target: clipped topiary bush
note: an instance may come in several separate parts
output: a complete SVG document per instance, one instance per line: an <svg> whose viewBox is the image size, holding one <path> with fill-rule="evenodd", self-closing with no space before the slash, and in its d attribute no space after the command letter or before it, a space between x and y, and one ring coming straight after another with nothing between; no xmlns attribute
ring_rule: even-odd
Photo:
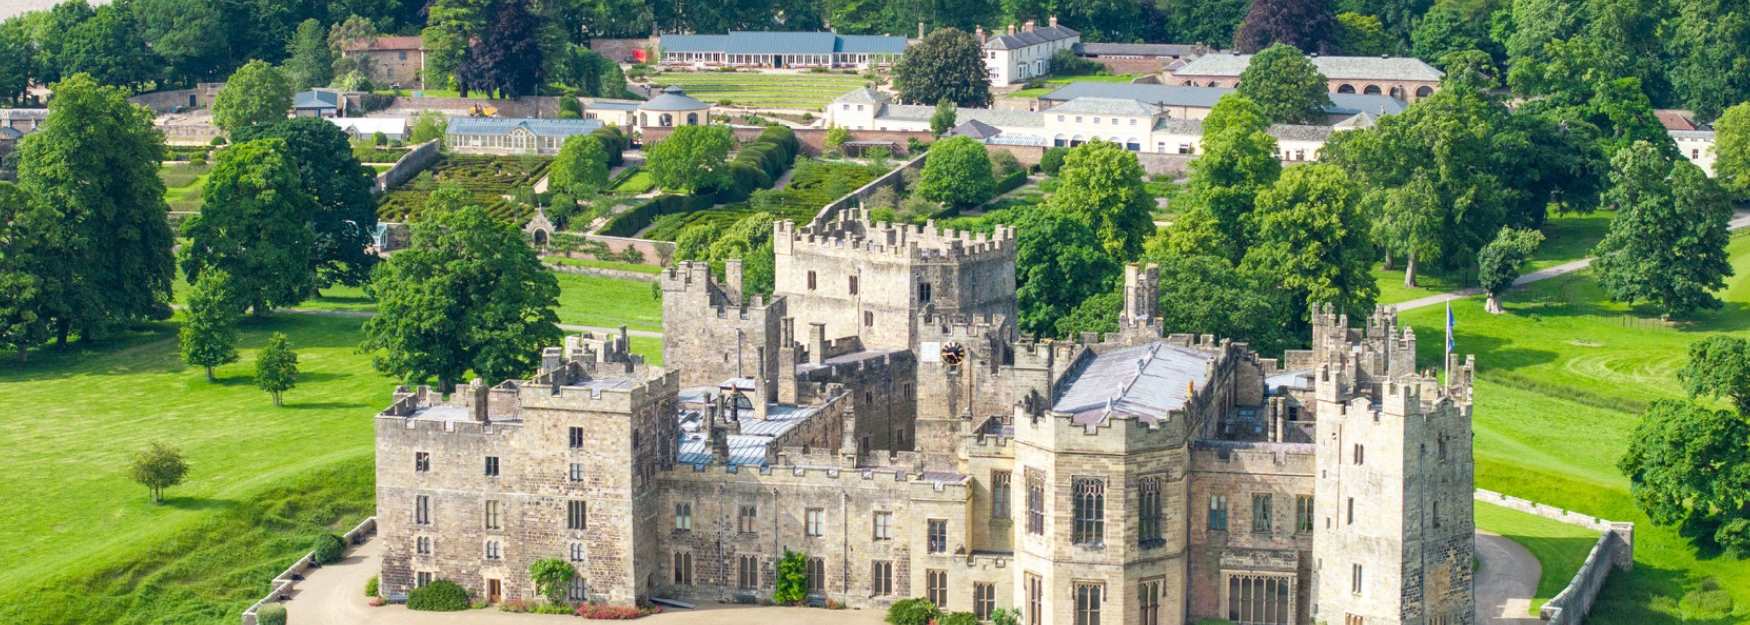
<svg viewBox="0 0 1750 625"><path fill-rule="evenodd" d="M925 599L919 598L909 598L896 601L888 608L885 621L888 625L929 625L930 621L939 615L939 611L933 603Z"/></svg>
<svg viewBox="0 0 1750 625"><path fill-rule="evenodd" d="M346 549L345 540L339 536L331 534L317 536L311 548L312 558L317 565L325 565L337 562L343 557Z"/></svg>
<svg viewBox="0 0 1750 625"><path fill-rule="evenodd" d="M372 576L366 583L364 591L365 596L370 597L375 597L379 596L380 586L379 576Z"/></svg>
<svg viewBox="0 0 1750 625"><path fill-rule="evenodd" d="M970 612L953 612L941 615L936 621L936 625L978 625L979 622L976 616Z"/></svg>
<svg viewBox="0 0 1750 625"><path fill-rule="evenodd" d="M286 625L287 621L287 610L283 604L268 604L260 607L257 611L257 625Z"/></svg>
<svg viewBox="0 0 1750 625"><path fill-rule="evenodd" d="M407 601L407 609L422 611L459 611L468 609L470 605L468 594L464 589L455 583L447 580L436 580L410 592Z"/></svg>

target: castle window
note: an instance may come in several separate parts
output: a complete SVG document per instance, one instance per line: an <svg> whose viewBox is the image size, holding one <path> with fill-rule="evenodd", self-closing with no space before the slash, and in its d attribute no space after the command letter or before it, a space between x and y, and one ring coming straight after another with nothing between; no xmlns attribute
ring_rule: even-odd
<svg viewBox="0 0 1750 625"><path fill-rule="evenodd" d="M1163 545L1162 528L1162 516L1163 510L1161 492L1162 477L1154 476L1142 478L1138 483L1139 521L1139 541L1141 548L1153 547Z"/></svg>
<svg viewBox="0 0 1750 625"><path fill-rule="evenodd" d="M882 511L874 512L873 519L873 540L887 540L891 539L891 524L892 516L891 512Z"/></svg>
<svg viewBox="0 0 1750 625"><path fill-rule="evenodd" d="M576 562L580 562L585 560L585 547L583 543L579 542L573 542L569 544L569 556L571 561Z"/></svg>
<svg viewBox="0 0 1750 625"><path fill-rule="evenodd" d="M570 481L575 482L579 482L583 480L583 464L579 463L570 463L568 476Z"/></svg>
<svg viewBox="0 0 1750 625"><path fill-rule="evenodd" d="M1043 621L1042 609L1043 593L1043 583L1040 577L1029 572L1025 577L1026 608L1025 613L1029 625L1042 625Z"/></svg>
<svg viewBox="0 0 1750 625"><path fill-rule="evenodd" d="M1353 525L1355 518L1355 499L1352 497L1346 499L1346 524Z"/></svg>
<svg viewBox="0 0 1750 625"><path fill-rule="evenodd" d="M946 608L948 596L947 589L947 574L945 570L929 569L926 573L926 598L938 608Z"/></svg>
<svg viewBox="0 0 1750 625"><path fill-rule="evenodd" d="M946 552L947 534L947 521L943 519L927 519L927 547L928 553L942 553Z"/></svg>
<svg viewBox="0 0 1750 625"><path fill-rule="evenodd" d="M757 507L753 505L743 505L739 507L738 522L738 531L741 533L752 533L756 532L755 523L757 516Z"/></svg>
<svg viewBox="0 0 1750 625"><path fill-rule="evenodd" d="M811 291L815 290L817 286L817 275L815 271L808 271L806 277L807 283L807 289Z"/></svg>
<svg viewBox="0 0 1750 625"><path fill-rule="evenodd" d="M1352 564L1352 577L1351 592L1354 594L1361 594L1363 585L1363 569L1361 564Z"/></svg>
<svg viewBox="0 0 1750 625"><path fill-rule="evenodd" d="M1227 519L1227 504L1226 497L1222 495L1212 495L1210 499L1207 521L1209 531L1227 531L1228 526Z"/></svg>
<svg viewBox="0 0 1750 625"><path fill-rule="evenodd" d="M848 290L850 295L858 295L858 277L853 275L848 277Z"/></svg>
<svg viewBox="0 0 1750 625"><path fill-rule="evenodd" d="M584 445L584 432L582 427L570 427L568 431L569 435L569 447L572 449L581 449Z"/></svg>
<svg viewBox="0 0 1750 625"><path fill-rule="evenodd" d="M1027 500L1028 512L1027 529L1030 534L1042 535L1044 528L1044 491L1043 476L1035 470L1029 468L1026 473L1027 483Z"/></svg>
<svg viewBox="0 0 1750 625"><path fill-rule="evenodd" d="M433 573L426 571L416 572L415 588L423 587L431 583L434 580Z"/></svg>
<svg viewBox="0 0 1750 625"><path fill-rule="evenodd" d="M690 503L684 502L675 504L674 509L675 519L674 524L674 528L679 531L690 531L692 528L692 515Z"/></svg>
<svg viewBox="0 0 1750 625"><path fill-rule="evenodd" d="M432 552L432 541L430 537L426 536L420 536L416 538L416 554L424 556L429 556Z"/></svg>
<svg viewBox="0 0 1750 625"><path fill-rule="evenodd" d="M872 561L871 574L871 595L878 596L887 596L893 594L892 571L892 561Z"/></svg>
<svg viewBox="0 0 1750 625"><path fill-rule="evenodd" d="M974 582L973 587L973 612L976 618L982 621L989 620L994 609L994 584Z"/></svg>
<svg viewBox="0 0 1750 625"><path fill-rule="evenodd" d="M417 495L414 515L414 523L418 525L429 525L431 522L430 509L430 500L428 495Z"/></svg>
<svg viewBox="0 0 1750 625"><path fill-rule="evenodd" d="M758 586L758 557L754 555L741 555L738 559L738 588L742 590L755 590Z"/></svg>
<svg viewBox="0 0 1750 625"><path fill-rule="evenodd" d="M1291 592L1292 578L1279 575L1245 574L1232 574L1227 576L1226 591L1227 617L1230 622L1251 625L1288 625L1293 622L1290 617L1292 602Z"/></svg>
<svg viewBox="0 0 1750 625"><path fill-rule="evenodd" d="M1441 526L1440 516L1439 512L1438 501L1433 501L1430 515L1432 523L1432 526L1437 528Z"/></svg>
<svg viewBox="0 0 1750 625"><path fill-rule="evenodd" d="M484 559L489 560L500 560L502 556L500 549L500 545L499 541L495 539L485 541Z"/></svg>
<svg viewBox="0 0 1750 625"><path fill-rule="evenodd" d="M490 530L497 530L501 528L500 502L495 500L489 500L485 502L484 511L484 528Z"/></svg>
<svg viewBox="0 0 1750 625"><path fill-rule="evenodd" d="M1312 496L1296 495L1296 534L1310 534L1313 530L1314 507Z"/></svg>
<svg viewBox="0 0 1750 625"><path fill-rule="evenodd" d="M1365 625L1365 617L1360 615L1350 614L1345 614L1345 625Z"/></svg>
<svg viewBox="0 0 1750 625"><path fill-rule="evenodd" d="M1072 534L1072 543L1097 546L1103 544L1104 488L1104 480L1096 478L1076 478L1072 482L1074 500Z"/></svg>
<svg viewBox="0 0 1750 625"><path fill-rule="evenodd" d="M484 475L488 477L496 477L500 475L499 464L499 458L495 456L485 456Z"/></svg>
<svg viewBox="0 0 1750 625"><path fill-rule="evenodd" d="M574 575L568 589L568 597L570 601L575 602L583 601L586 597L586 593L587 587L584 578L580 575Z"/></svg>
<svg viewBox="0 0 1750 625"><path fill-rule="evenodd" d="M415 452L415 466L416 472L426 472L430 470L430 454L427 452Z"/></svg>
<svg viewBox="0 0 1750 625"><path fill-rule="evenodd" d="M819 537L823 535L824 515L824 510L819 508L811 508L806 510L805 515L805 535L812 537Z"/></svg>
<svg viewBox="0 0 1750 625"><path fill-rule="evenodd" d="M863 318L863 323L865 327L872 327L874 323L874 316L872 312L866 311L865 310Z"/></svg>
<svg viewBox="0 0 1750 625"><path fill-rule="evenodd" d="M824 591L825 571L824 557L812 557L807 559L806 564L806 568L807 588L809 593L820 593Z"/></svg>
<svg viewBox="0 0 1750 625"><path fill-rule="evenodd" d="M932 301L931 285L926 282L918 284L918 299L920 304L926 304Z"/></svg>
<svg viewBox="0 0 1750 625"><path fill-rule="evenodd" d="M1360 444L1354 444L1352 451L1352 463L1355 465L1364 465L1364 446Z"/></svg>
<svg viewBox="0 0 1750 625"><path fill-rule="evenodd" d="M675 552L673 559L673 576L674 584L683 586L692 585L693 581L693 565L692 554L689 552Z"/></svg>
<svg viewBox="0 0 1750 625"><path fill-rule="evenodd" d="M1268 534L1273 531L1272 512L1272 497L1268 494L1253 494L1252 499L1252 532L1256 534Z"/></svg>
<svg viewBox="0 0 1750 625"><path fill-rule="evenodd" d="M1140 625L1159 625L1161 612L1161 600L1163 585L1163 581L1158 579L1139 582L1137 595L1140 621Z"/></svg>
<svg viewBox="0 0 1750 625"><path fill-rule="evenodd" d="M567 501L567 530L585 530L587 525L586 502L579 500Z"/></svg>
<svg viewBox="0 0 1750 625"><path fill-rule="evenodd" d="M1447 447L1444 433L1437 438L1437 458L1444 460L1447 455Z"/></svg>
<svg viewBox="0 0 1750 625"><path fill-rule="evenodd" d="M1103 585L1096 583L1083 582L1074 584L1075 616L1074 621L1075 625L1100 625Z"/></svg>
<svg viewBox="0 0 1750 625"><path fill-rule="evenodd" d="M1007 471L993 471L991 475L991 513L993 519L1007 519L1011 516L1010 505L1010 491L1011 473Z"/></svg>

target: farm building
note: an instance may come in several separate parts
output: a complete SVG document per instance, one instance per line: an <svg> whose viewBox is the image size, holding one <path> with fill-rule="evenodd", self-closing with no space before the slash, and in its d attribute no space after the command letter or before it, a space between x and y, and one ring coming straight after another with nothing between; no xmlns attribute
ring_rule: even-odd
<svg viewBox="0 0 1750 625"><path fill-rule="evenodd" d="M1410 103L1432 94L1439 86L1443 73L1418 59L1406 57L1314 56L1309 58L1322 76L1327 77L1329 93L1337 94L1385 95ZM1169 72L1167 82L1190 86L1237 87L1241 73L1249 66L1251 55L1219 53L1201 56Z"/></svg>
<svg viewBox="0 0 1750 625"><path fill-rule="evenodd" d="M661 62L665 64L771 68L849 67L859 68L886 65L896 62L907 46L905 37L878 35L841 35L829 32L732 31L726 34L686 35L668 35L660 38Z"/></svg>

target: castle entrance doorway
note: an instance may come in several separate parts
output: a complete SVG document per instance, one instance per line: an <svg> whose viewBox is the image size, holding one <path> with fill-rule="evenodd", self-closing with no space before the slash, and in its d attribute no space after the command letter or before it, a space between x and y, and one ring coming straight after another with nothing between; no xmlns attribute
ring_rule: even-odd
<svg viewBox="0 0 1750 625"><path fill-rule="evenodd" d="M487 579L487 602L491 604L496 604L500 602L502 598L502 592L501 581L498 579Z"/></svg>

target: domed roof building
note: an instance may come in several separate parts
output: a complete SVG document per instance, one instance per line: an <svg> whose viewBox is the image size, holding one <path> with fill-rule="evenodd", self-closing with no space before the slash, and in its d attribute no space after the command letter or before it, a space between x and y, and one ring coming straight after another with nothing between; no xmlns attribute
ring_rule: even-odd
<svg viewBox="0 0 1750 625"><path fill-rule="evenodd" d="M711 105L689 96L679 86L669 86L662 89L660 94L640 104L638 108L638 121L642 127L671 127L681 125L701 125L709 123L709 110Z"/></svg>

